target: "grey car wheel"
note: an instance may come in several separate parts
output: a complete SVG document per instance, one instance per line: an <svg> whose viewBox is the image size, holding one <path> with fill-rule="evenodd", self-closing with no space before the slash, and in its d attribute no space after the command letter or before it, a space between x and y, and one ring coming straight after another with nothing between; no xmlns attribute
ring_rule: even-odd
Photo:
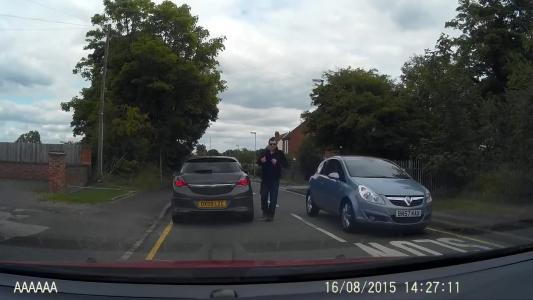
<svg viewBox="0 0 533 300"><path fill-rule="evenodd" d="M252 210L243 214L243 221L248 222L252 222L254 219L254 211Z"/></svg>
<svg viewBox="0 0 533 300"><path fill-rule="evenodd" d="M351 201L345 201L343 202L340 215L341 223L343 230L347 231L348 232L353 232L355 228L355 217L354 213L353 208L350 202Z"/></svg>
<svg viewBox="0 0 533 300"><path fill-rule="evenodd" d="M184 221L184 217L186 217L182 214L178 214L176 213L172 215L172 221L174 224L181 223Z"/></svg>
<svg viewBox="0 0 533 300"><path fill-rule="evenodd" d="M309 216L314 216L318 215L319 211L319 207L315 204L312 198L311 193L308 193L306 197L306 211Z"/></svg>

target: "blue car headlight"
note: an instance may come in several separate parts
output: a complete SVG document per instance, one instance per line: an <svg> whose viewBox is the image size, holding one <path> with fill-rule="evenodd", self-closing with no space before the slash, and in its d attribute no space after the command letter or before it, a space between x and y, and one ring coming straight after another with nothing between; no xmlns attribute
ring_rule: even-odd
<svg viewBox="0 0 533 300"><path fill-rule="evenodd" d="M426 203L431 203L432 202L432 198L431 194L428 193L426 197Z"/></svg>
<svg viewBox="0 0 533 300"><path fill-rule="evenodd" d="M358 186L359 195L365 200L371 203L376 204L385 205L385 202L382 197L374 192L370 189L365 186L361 185Z"/></svg>
<svg viewBox="0 0 533 300"><path fill-rule="evenodd" d="M432 197L429 190L427 189L425 189L426 193L426 203L431 203L432 201Z"/></svg>

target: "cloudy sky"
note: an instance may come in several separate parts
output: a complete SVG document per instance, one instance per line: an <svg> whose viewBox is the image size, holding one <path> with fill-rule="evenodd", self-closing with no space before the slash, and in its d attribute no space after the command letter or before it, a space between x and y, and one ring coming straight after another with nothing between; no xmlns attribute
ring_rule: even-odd
<svg viewBox="0 0 533 300"><path fill-rule="evenodd" d="M324 71L350 66L376 69L395 78L399 76L401 66L410 56L423 53L424 49L433 47L440 33L444 31L444 23L455 15L456 0L201 0L174 1L189 4L194 14L199 16L199 23L210 31L213 36L226 36L226 49L220 56L221 68L228 87L221 97L219 118L207 131L201 142L220 150L239 147L254 148L254 141L250 131L257 131L258 147L266 145L266 139L276 131L285 132L300 124L300 113L311 108L309 95L313 87L312 78L320 78ZM71 71L78 60L87 54L83 49L85 33L91 16L104 10L102 1L34 0L0 0L0 142L13 141L22 133L35 129L40 132L43 142L50 143L74 140L70 126L71 114L59 110L60 102L69 100L88 84ZM57 21L62 23L41 22L36 19ZM34 18L30 20L17 17Z"/></svg>

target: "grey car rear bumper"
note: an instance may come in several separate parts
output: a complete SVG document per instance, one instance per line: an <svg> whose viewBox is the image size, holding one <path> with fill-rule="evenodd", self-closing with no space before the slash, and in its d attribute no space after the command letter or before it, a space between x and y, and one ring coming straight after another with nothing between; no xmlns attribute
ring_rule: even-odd
<svg viewBox="0 0 533 300"><path fill-rule="evenodd" d="M172 199L172 212L175 214L182 213L207 212L226 212L243 213L253 211L253 196L251 192L249 193L240 194L237 196L226 197L222 196L212 197L213 196L197 197L176 197L176 194ZM198 208L196 203L201 200L224 200L228 201L228 206L225 208Z"/></svg>

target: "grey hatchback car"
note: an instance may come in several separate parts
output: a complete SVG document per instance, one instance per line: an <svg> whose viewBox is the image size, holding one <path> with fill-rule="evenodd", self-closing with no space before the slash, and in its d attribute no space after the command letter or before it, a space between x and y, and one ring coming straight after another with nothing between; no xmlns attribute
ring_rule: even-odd
<svg viewBox="0 0 533 300"><path fill-rule="evenodd" d="M390 161L378 158L358 156L334 156L322 162L319 166L316 173L310 178L309 187L306 198L306 211L309 216L315 216L322 210L339 216L343 230L350 232L364 225L378 226L383 228L403 230L414 232L423 231L430 221L432 212L432 199L429 191L406 173L403 169Z"/></svg>
<svg viewBox="0 0 533 300"><path fill-rule="evenodd" d="M245 221L251 222L254 218L253 195L249 177L242 169L238 160L232 157L211 156L193 158L185 161L179 172L174 175L173 185L172 210L172 218L175 223L180 222L185 214L200 212L228 212L240 214Z"/></svg>

